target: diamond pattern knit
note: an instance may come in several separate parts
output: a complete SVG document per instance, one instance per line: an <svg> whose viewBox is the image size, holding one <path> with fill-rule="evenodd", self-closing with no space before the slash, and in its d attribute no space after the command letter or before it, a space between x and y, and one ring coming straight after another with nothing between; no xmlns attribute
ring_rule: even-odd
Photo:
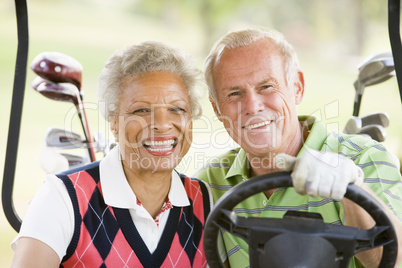
<svg viewBox="0 0 402 268"><path fill-rule="evenodd" d="M210 201L205 185L199 181L179 174L189 198L190 206L184 207L172 207L166 225L156 250L151 254L138 232L127 209L116 208L106 205L103 198L99 175L99 162L95 162L82 168L57 175L66 186L74 207L75 225L73 238L62 261L61 267L177 267L206 267L207 263L205 257L203 247L203 229L205 221L210 209Z"/></svg>

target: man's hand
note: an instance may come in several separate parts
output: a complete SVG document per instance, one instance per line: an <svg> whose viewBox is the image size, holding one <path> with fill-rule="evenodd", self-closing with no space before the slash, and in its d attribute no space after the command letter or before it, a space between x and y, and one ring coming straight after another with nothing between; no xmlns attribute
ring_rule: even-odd
<svg viewBox="0 0 402 268"><path fill-rule="evenodd" d="M341 200L346 192L347 187L349 183L353 183L359 185L363 182L364 174L360 167L356 166L353 161L341 155L331 152L321 152L311 149L307 149L301 156L297 158L283 153L279 154L275 157L276 166L284 171L293 171L291 174L293 185L297 193L304 195L307 194L314 197L318 196L326 198L332 198L336 200Z"/></svg>

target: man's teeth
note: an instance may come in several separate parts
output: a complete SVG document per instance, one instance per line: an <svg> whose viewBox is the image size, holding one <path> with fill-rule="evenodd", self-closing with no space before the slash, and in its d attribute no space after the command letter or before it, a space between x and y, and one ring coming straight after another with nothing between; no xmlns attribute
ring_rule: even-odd
<svg viewBox="0 0 402 268"><path fill-rule="evenodd" d="M169 140L159 141L147 141L149 140L144 141L144 144L147 146L156 146L171 145L175 143L175 140L173 139Z"/></svg>
<svg viewBox="0 0 402 268"><path fill-rule="evenodd" d="M268 125L273 121L269 120L267 121L266 121L250 125L244 127L244 128L249 130L263 126Z"/></svg>

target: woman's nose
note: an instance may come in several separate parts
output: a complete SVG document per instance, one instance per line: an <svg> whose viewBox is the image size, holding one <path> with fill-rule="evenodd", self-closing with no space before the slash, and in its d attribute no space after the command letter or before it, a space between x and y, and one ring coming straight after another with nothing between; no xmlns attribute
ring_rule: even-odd
<svg viewBox="0 0 402 268"><path fill-rule="evenodd" d="M173 119L166 110L166 109L159 107L153 109L153 111L151 121L151 128L160 132L164 132L172 128L173 123Z"/></svg>

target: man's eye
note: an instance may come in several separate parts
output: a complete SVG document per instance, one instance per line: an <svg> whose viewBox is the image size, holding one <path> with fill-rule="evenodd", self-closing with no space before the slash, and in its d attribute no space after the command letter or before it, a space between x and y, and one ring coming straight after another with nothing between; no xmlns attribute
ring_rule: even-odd
<svg viewBox="0 0 402 268"><path fill-rule="evenodd" d="M261 86L261 89L264 90L268 89L272 89L274 87L271 85L265 85Z"/></svg>
<svg viewBox="0 0 402 268"><path fill-rule="evenodd" d="M229 92L228 97L231 97L240 95L240 92L236 91L230 93Z"/></svg>

